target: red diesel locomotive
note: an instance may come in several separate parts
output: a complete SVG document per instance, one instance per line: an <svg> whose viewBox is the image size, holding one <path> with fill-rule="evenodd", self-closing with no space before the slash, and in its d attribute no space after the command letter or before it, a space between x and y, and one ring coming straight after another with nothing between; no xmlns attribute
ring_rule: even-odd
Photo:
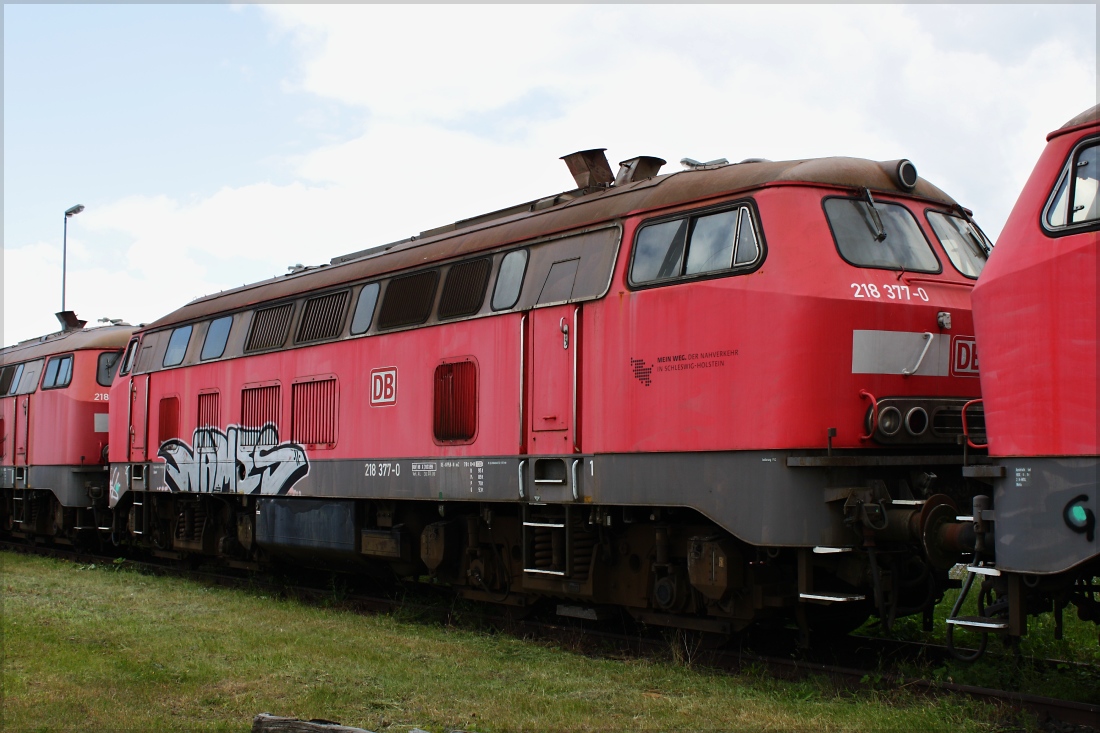
<svg viewBox="0 0 1100 733"><path fill-rule="evenodd" d="M844 159L686 163L687 171L657 176L663 161L648 156L625 161L615 177L599 149L565 156L578 188L195 301L134 333L111 391L110 494L115 533L160 553L198 553L238 563L274 559L432 579L473 598L524 606L544 597L560 599L559 613L593 617L614 604L647 622L726 632L768 616L798 617L802 628L857 625L874 610L888 623L897 615L929 610L947 584L946 571L972 543L971 525L955 518L972 497L959 473L963 405L980 394L968 297L990 246L965 209L918 175L911 162Z"/></svg>
<svg viewBox="0 0 1100 733"><path fill-rule="evenodd" d="M983 619L950 619L952 625L1024 635L1027 614L1054 610L1060 636L1062 608L1074 603L1081 618L1100 622L1100 544L1097 539L1098 485L1097 334L1097 233L1100 229L1100 171L1100 107L1091 108L1048 136L1048 143L1008 219L995 252L973 293L975 329L980 345L984 414L993 466L966 469L971 476L982 476L993 485L992 507L986 501L975 504L976 529L983 538L986 561L975 563L972 570L983 575Z"/></svg>
<svg viewBox="0 0 1100 733"><path fill-rule="evenodd" d="M115 374L117 361L133 330L129 325L113 325L83 330L84 323L67 311L60 314L64 330L0 350L0 491L4 530L52 537L70 543L78 532L112 525L107 499L108 464L107 457L109 389Z"/></svg>

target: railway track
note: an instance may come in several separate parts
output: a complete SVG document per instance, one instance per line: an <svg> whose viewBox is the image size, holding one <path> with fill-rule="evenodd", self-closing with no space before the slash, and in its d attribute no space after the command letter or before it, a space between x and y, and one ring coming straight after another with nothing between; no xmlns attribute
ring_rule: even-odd
<svg viewBox="0 0 1100 733"><path fill-rule="evenodd" d="M1097 733L1100 729L1100 705L931 679L907 677L896 670L901 663L919 661L936 665L951 659L946 646L872 637L843 637L807 650L798 650L794 633L776 630L742 634L735 649L724 639L696 632L640 627L628 621L600 626L571 619L566 623L481 610L476 613L477 621L505 632L555 643L592 656L626 656L669 657L694 666L738 673L750 668L761 669L781 679L798 679L816 675L828 677L835 685L847 689L905 690L930 695L963 695L1037 716L1043 730L1064 733ZM364 613L386 613L401 610L412 615L447 623L454 622L454 607L420 586L412 590L398 583L384 587L383 592L327 586L298 577L263 575L254 567L208 569L164 552L162 557L147 560L121 557L125 565L141 572L180 577L215 586L244 589L294 597L307 602L336 601L348 609ZM84 564L113 564L120 558L67 546L0 541L0 551L28 553ZM1053 659L1031 659L1035 665L1088 668L1092 665ZM859 662L869 658L877 661L873 669Z"/></svg>

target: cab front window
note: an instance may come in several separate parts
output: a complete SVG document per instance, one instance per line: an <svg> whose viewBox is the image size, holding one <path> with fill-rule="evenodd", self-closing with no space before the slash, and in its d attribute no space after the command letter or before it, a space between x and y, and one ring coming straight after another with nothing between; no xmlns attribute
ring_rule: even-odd
<svg viewBox="0 0 1100 733"><path fill-rule="evenodd" d="M961 217L935 211L928 211L927 219L955 268L966 277L976 279L981 273L992 245L980 230L970 222Z"/></svg>
<svg viewBox="0 0 1100 733"><path fill-rule="evenodd" d="M940 264L911 211L900 204L872 200L868 197L856 199L834 197L825 199L824 210L839 252L845 261L858 267L936 273L941 271Z"/></svg>

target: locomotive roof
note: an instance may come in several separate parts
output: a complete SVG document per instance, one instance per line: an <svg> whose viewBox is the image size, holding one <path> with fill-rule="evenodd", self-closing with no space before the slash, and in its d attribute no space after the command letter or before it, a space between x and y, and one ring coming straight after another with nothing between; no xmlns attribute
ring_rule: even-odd
<svg viewBox="0 0 1100 733"><path fill-rule="evenodd" d="M1060 128L1050 133L1047 137L1048 141L1057 136L1085 127L1096 125L1100 120L1100 105L1097 105L1079 114L1067 122Z"/></svg>
<svg viewBox="0 0 1100 733"><path fill-rule="evenodd" d="M954 207L958 204L940 189L921 178L912 192L900 188L893 174L898 161L882 162L844 157L784 161L753 161L702 170L685 170L632 183L591 190L581 189L531 203L526 209L494 218L491 214L424 233L417 237L335 260L331 263L201 297L148 325L149 330L364 279L605 222L637 212L697 202L771 185L806 183L870 189L877 192L920 197Z"/></svg>
<svg viewBox="0 0 1100 733"><path fill-rule="evenodd" d="M127 324L96 327L89 329L62 331L27 340L0 350L0 362L7 364L45 357L55 354L79 350L124 348L135 328Z"/></svg>

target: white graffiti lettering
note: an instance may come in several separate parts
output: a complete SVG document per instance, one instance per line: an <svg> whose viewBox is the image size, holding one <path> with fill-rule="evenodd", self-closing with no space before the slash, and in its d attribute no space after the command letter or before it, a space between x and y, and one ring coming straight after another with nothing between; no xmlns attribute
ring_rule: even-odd
<svg viewBox="0 0 1100 733"><path fill-rule="evenodd" d="M164 441L157 454L166 462L165 481L172 492L271 494L287 494L297 482L309 473L309 465L305 450L296 443L279 443L277 427L270 423L261 428L245 428L230 425L224 432L216 428L199 428L194 431L192 446L179 439Z"/></svg>

